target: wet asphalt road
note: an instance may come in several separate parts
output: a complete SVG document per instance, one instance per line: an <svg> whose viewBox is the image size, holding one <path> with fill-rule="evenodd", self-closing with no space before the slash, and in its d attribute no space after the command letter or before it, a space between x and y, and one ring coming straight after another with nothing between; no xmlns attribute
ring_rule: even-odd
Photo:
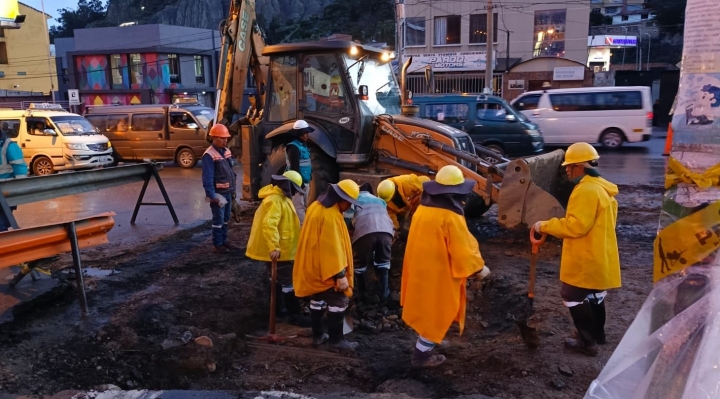
<svg viewBox="0 0 720 399"><path fill-rule="evenodd" d="M158 206L141 206L135 226L130 224L131 215L143 183L134 184L20 206L15 215L21 227L30 227L45 224L57 223L89 216L109 211L117 213L115 226L109 233L110 242L118 246L132 245L176 232L184 228L195 226L210 219L209 206L206 202L201 182L201 170L199 166L191 170L183 169L170 164L160 173L181 224L175 226L167 208ZM600 170L604 177L617 184L626 185L662 185L666 158L662 156L664 145L664 133L659 131L654 133L652 140L644 143L627 144L617 151L608 151L600 149ZM162 201L162 195L153 181L147 191L145 201L157 202Z"/></svg>

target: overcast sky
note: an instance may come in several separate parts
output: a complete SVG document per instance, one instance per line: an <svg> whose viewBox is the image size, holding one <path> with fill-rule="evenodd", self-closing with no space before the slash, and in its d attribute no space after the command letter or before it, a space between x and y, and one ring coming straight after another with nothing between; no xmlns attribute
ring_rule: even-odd
<svg viewBox="0 0 720 399"><path fill-rule="evenodd" d="M77 9L78 0L44 0L44 4L45 12L50 15L54 17L58 17L58 9L66 8ZM41 0L18 0L22 3L39 10L42 10ZM55 25L57 21L53 20L49 20L50 26Z"/></svg>

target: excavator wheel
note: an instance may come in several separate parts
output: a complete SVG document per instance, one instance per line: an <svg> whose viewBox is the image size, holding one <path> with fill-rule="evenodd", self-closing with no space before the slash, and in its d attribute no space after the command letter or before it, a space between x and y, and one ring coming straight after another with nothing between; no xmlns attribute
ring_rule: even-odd
<svg viewBox="0 0 720 399"><path fill-rule="evenodd" d="M465 216L473 218L482 216L491 207L487 205L486 206L484 198L475 193L471 193L468 197L464 209Z"/></svg>
<svg viewBox="0 0 720 399"><path fill-rule="evenodd" d="M316 145L312 143L308 143L308 148L310 152L312 167L312 179L308 193L308 205L317 199L325 190L328 184L337 183L339 180L339 168L335 159L328 155Z"/></svg>

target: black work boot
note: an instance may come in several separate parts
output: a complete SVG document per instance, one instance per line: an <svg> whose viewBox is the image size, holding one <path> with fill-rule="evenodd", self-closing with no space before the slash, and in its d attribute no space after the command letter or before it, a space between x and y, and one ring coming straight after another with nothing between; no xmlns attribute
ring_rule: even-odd
<svg viewBox="0 0 720 399"><path fill-rule="evenodd" d="M381 288L381 293L380 298L382 302L387 301L390 296L389 281L389 269L381 268L376 269L380 283Z"/></svg>
<svg viewBox="0 0 720 399"><path fill-rule="evenodd" d="M329 343L332 349L348 350L353 351L360 345L356 342L349 342L344 339L343 329L343 325L345 314L345 312L328 312L328 323Z"/></svg>
<svg viewBox="0 0 720 399"><path fill-rule="evenodd" d="M416 348L414 348L412 357L411 364L413 368L429 368L436 367L442 364L446 359L444 355L433 355L432 350L425 352L423 352Z"/></svg>
<svg viewBox="0 0 720 399"><path fill-rule="evenodd" d="M356 301L360 301L365 302L366 295L366 291L365 276L364 272L360 272L354 271L354 294Z"/></svg>
<svg viewBox="0 0 720 399"><path fill-rule="evenodd" d="M598 344L603 345L606 343L606 338L604 328L605 323L606 319L605 302L603 301L597 304L590 303L595 317L595 332L594 336L595 340Z"/></svg>
<svg viewBox="0 0 720 399"><path fill-rule="evenodd" d="M595 315L590 303L586 301L581 304L569 308L573 321L577 330L577 334L575 338L569 338L565 339L565 345L568 349L591 356L597 356L597 347L594 335L596 328Z"/></svg>
<svg viewBox="0 0 720 399"><path fill-rule="evenodd" d="M285 303L289 317L290 324L297 325L301 327L309 327L312 325L311 321L308 317L301 315L301 309L299 299L295 295L294 291L290 291L292 292L284 293L284 297Z"/></svg>
<svg viewBox="0 0 720 399"><path fill-rule="evenodd" d="M324 310L319 310L311 309L311 316L313 336L313 346L316 347L320 346L328 340L328 335L324 331L323 319L324 315Z"/></svg>

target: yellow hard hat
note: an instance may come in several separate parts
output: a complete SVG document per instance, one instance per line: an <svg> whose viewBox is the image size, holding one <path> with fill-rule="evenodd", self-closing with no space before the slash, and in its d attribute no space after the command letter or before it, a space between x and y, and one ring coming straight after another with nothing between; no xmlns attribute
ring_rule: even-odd
<svg viewBox="0 0 720 399"><path fill-rule="evenodd" d="M344 200L352 204L356 205L358 204L357 199L359 197L360 191L359 185L355 182L349 179L345 179L336 184L331 185L337 194Z"/></svg>
<svg viewBox="0 0 720 399"><path fill-rule="evenodd" d="M454 186L462 184L466 181L461 170L457 166L451 165L446 165L439 170L436 176L435 181L439 184L447 186Z"/></svg>
<svg viewBox="0 0 720 399"><path fill-rule="evenodd" d="M587 162L596 160L600 157L595 148L591 145L585 142L579 142L571 145L568 149L565 154L565 160L562 164L562 166L566 166L571 164L575 164Z"/></svg>
<svg viewBox="0 0 720 399"><path fill-rule="evenodd" d="M388 179L384 180L378 185L377 190L378 197L386 202L390 202L395 193L396 187L395 183Z"/></svg>
<svg viewBox="0 0 720 399"><path fill-rule="evenodd" d="M427 176L418 176L418 181L419 179L420 183L424 183L425 182L430 181L430 178Z"/></svg>
<svg viewBox="0 0 720 399"><path fill-rule="evenodd" d="M341 77L339 75L335 75L331 77L331 84L340 84L342 81Z"/></svg>
<svg viewBox="0 0 720 399"><path fill-rule="evenodd" d="M302 179L301 175L297 172L293 170L289 170L285 172L282 175L294 183L296 186L301 187L302 185Z"/></svg>

